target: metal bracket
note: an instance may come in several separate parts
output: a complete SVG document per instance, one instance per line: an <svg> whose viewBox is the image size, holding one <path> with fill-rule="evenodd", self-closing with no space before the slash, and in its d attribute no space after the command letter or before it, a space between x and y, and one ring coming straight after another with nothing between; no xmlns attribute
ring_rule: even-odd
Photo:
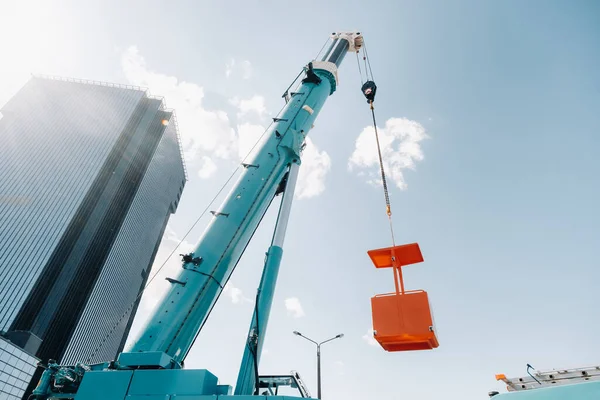
<svg viewBox="0 0 600 400"><path fill-rule="evenodd" d="M292 92L290 93L292 97L293 97L297 95L303 95L306 93L302 92Z"/></svg>
<svg viewBox="0 0 600 400"><path fill-rule="evenodd" d="M306 76L302 81L302 83L309 83L320 84L322 81L320 77L316 75L313 69L313 64L312 62L308 64L308 69L306 72Z"/></svg>
<svg viewBox="0 0 600 400"><path fill-rule="evenodd" d="M275 117L271 119L275 122L286 122L289 120L287 119L283 119Z"/></svg>
<svg viewBox="0 0 600 400"><path fill-rule="evenodd" d="M166 280L170 283L176 284L180 284L181 286L185 286L187 282L184 282L171 278L168 277L164 279Z"/></svg>
<svg viewBox="0 0 600 400"><path fill-rule="evenodd" d="M231 214L227 213L224 213L216 211L210 211L211 214L216 217L220 216L224 216L227 217Z"/></svg>
<svg viewBox="0 0 600 400"><path fill-rule="evenodd" d="M275 196L277 196L285 191L289 174L289 172L286 172L279 184L276 190Z"/></svg>
<svg viewBox="0 0 600 400"><path fill-rule="evenodd" d="M212 279L218 284L221 289L224 289L224 287L213 275L191 268L185 268L185 266L184 265L184 269L197 273L201 275L206 276Z"/></svg>
<svg viewBox="0 0 600 400"><path fill-rule="evenodd" d="M242 166L245 168L259 168L259 165L243 163L242 162Z"/></svg>
<svg viewBox="0 0 600 400"><path fill-rule="evenodd" d="M536 370L534 369L536 368L532 367L528 362L527 367L527 374L532 378L539 384L542 385L540 381L530 373L530 369Z"/></svg>
<svg viewBox="0 0 600 400"><path fill-rule="evenodd" d="M202 257L193 257L194 254L192 253L188 253L190 254L181 254L183 263L186 264L190 263L196 266L200 265L202 261Z"/></svg>
<svg viewBox="0 0 600 400"><path fill-rule="evenodd" d="M348 52L358 52L362 47L364 43L364 39L360 32L335 32L331 34L331 39L335 40L336 39L344 39L348 41L349 45Z"/></svg>

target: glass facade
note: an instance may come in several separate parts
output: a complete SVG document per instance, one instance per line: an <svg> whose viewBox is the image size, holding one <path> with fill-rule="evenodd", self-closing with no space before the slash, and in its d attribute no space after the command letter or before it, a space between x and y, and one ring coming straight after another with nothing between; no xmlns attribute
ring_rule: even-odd
<svg viewBox="0 0 600 400"><path fill-rule="evenodd" d="M39 360L21 349L17 346L0 336L0 400L14 400L21 399L30 381Z"/></svg>
<svg viewBox="0 0 600 400"><path fill-rule="evenodd" d="M135 314L138 303L137 296L145 284L170 214L174 212L184 183L184 172L180 157L180 151L175 123L170 123L159 144L125 220L105 263L97 283L94 288L63 359L61 364L72 364L76 362L96 363L114 359L117 352L123 348L132 321L131 314ZM110 314L105 313L107 309L113 310Z"/></svg>
<svg viewBox="0 0 600 400"><path fill-rule="evenodd" d="M0 130L0 214L0 317L0 327L14 343L30 350L36 344L35 355L43 361L52 358L64 364L112 360L123 347L137 307L137 298L146 281L169 216L176 210L186 179L174 113L165 109L161 99L151 98L143 89L105 84L34 77L1 109ZM26 393L38 382L35 375Z"/></svg>
<svg viewBox="0 0 600 400"><path fill-rule="evenodd" d="M1 110L3 117L0 121L0 221L0 330L8 330L29 293L85 198L106 159L115 145L129 118L144 95L142 91L129 90L33 78Z"/></svg>

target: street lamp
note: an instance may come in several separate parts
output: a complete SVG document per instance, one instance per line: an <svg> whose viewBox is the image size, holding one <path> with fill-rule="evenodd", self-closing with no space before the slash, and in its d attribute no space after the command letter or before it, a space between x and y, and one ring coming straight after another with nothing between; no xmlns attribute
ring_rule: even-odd
<svg viewBox="0 0 600 400"><path fill-rule="evenodd" d="M322 344L329 342L336 339L342 338L344 335L343 333L336 335L336 336L321 342L317 342L303 335L297 331L293 331L294 334L303 338L313 343L317 346L317 392L318 399L321 399L321 369L320 348Z"/></svg>

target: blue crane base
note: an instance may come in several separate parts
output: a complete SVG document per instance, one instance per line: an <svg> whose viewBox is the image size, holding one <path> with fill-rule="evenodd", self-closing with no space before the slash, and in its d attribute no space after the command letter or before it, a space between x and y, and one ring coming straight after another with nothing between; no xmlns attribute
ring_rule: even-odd
<svg viewBox="0 0 600 400"><path fill-rule="evenodd" d="M149 370L140 369L136 370L87 371L75 396L75 400L227 400L266 400L266 396L232 395L232 387L228 385L219 385L217 377L206 369L193 370L151 369ZM290 400L301 399L300 397L280 396L269 396L269 400Z"/></svg>
<svg viewBox="0 0 600 400"><path fill-rule="evenodd" d="M49 363L30 399L35 400L56 400L61 399L84 400L266 400L267 395L272 400L292 400L310 397L299 375L294 371L289 375L260 376L260 395L233 395L232 385L219 385L217 376L205 369L184 369L164 352L141 352L139 353L121 353L117 361L91 365L60 366L54 363ZM282 387L289 387L298 396L289 396L290 392L285 391L285 396L279 394Z"/></svg>

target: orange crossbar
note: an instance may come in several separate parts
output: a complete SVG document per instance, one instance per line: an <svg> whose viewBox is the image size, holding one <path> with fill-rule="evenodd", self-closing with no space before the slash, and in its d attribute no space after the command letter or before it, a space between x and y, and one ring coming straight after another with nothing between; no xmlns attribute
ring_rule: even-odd
<svg viewBox="0 0 600 400"><path fill-rule="evenodd" d="M367 252L374 264L376 268L387 268L392 267L394 274L394 281L397 294L404 293L404 284L401 267L407 265L423 262L424 260L418 243L412 243L410 244L402 245L379 249L371 250Z"/></svg>
<svg viewBox="0 0 600 400"><path fill-rule="evenodd" d="M402 266L423 262L424 260L418 243L413 243L409 244L401 245L398 246L371 250L367 252L374 264L376 268L388 268L394 266L398 268ZM393 262L392 257L395 256L395 263Z"/></svg>

